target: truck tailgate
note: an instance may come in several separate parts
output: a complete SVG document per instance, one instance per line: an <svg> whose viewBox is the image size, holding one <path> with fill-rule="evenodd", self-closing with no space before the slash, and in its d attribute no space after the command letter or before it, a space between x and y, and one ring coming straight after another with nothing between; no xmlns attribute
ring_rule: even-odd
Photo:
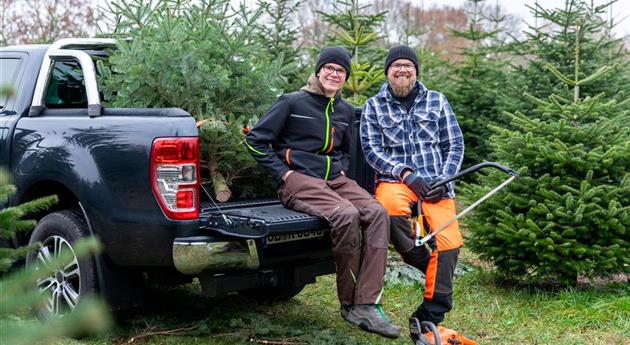
<svg viewBox="0 0 630 345"><path fill-rule="evenodd" d="M287 209L276 199L260 199L254 200L237 201L219 204L218 207L212 203L202 203L200 213L200 229L208 230L231 236L246 238L260 238L270 235L305 232L328 229L329 225L324 219Z"/></svg>

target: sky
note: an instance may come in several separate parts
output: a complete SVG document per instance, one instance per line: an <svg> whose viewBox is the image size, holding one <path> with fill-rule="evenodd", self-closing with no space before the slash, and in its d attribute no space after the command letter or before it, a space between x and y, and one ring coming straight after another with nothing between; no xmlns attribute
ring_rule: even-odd
<svg viewBox="0 0 630 345"><path fill-rule="evenodd" d="M616 27L613 31L617 37L624 37L630 35L630 0L619 0L612 5L612 15L614 23L618 23ZM523 21L530 24L534 25L534 17L530 9L525 5L527 4L534 7L536 0L486 0L486 3L491 4L498 3L508 13L519 16ZM444 6L461 7L467 0L411 0L415 2L421 3L428 8L434 6ZM551 8L564 6L564 0L537 0L538 4L544 8ZM593 0L595 5L601 5L611 0ZM610 13L606 13L606 18L609 18ZM525 29L527 26L523 24L522 29Z"/></svg>

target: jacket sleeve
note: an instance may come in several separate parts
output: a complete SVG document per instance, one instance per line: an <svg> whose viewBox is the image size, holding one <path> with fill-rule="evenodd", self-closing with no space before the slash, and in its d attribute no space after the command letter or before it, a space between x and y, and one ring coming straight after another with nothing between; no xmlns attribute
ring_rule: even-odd
<svg viewBox="0 0 630 345"><path fill-rule="evenodd" d="M402 179L401 175L404 169L412 169L404 164L393 159L386 154L383 139L383 134L378 123L376 110L374 105L368 100L363 109L360 124L360 136L362 148L367 162L379 173L383 175L388 175L398 179Z"/></svg>
<svg viewBox="0 0 630 345"><path fill-rule="evenodd" d="M343 171L347 173L350 167L351 147L351 143L354 137L354 117L355 119L354 111L354 107L351 115L348 120L348 128L345 132L344 136L341 143L340 150L342 154L341 162Z"/></svg>
<svg viewBox="0 0 630 345"><path fill-rule="evenodd" d="M459 172L464 156L464 145L463 136L455 115L445 95L442 95L441 110L439 121L439 132L440 148L444 157L445 157L440 176L437 178L440 180L448 178Z"/></svg>
<svg viewBox="0 0 630 345"><path fill-rule="evenodd" d="M284 95L279 97L247 135L245 139L245 146L250 153L257 161L261 165L270 173L276 185L280 184L282 180L282 176L290 169L277 155L272 146L277 140L290 113L290 105Z"/></svg>

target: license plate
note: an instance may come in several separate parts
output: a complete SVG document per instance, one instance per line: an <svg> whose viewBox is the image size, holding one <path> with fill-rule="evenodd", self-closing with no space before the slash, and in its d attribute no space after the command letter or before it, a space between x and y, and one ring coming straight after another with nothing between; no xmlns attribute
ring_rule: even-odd
<svg viewBox="0 0 630 345"><path fill-rule="evenodd" d="M323 237L326 232L327 231L321 230L320 231L306 232L295 233L270 235L266 237L267 244L275 244L296 241L310 239L319 238Z"/></svg>

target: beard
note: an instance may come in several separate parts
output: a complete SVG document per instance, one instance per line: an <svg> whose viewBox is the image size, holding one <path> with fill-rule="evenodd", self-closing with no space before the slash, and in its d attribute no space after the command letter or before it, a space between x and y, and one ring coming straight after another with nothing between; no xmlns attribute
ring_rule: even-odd
<svg viewBox="0 0 630 345"><path fill-rule="evenodd" d="M395 97L406 97L412 91L415 86L416 79L415 76L411 76L407 81L392 79L389 83L391 87L392 92Z"/></svg>

